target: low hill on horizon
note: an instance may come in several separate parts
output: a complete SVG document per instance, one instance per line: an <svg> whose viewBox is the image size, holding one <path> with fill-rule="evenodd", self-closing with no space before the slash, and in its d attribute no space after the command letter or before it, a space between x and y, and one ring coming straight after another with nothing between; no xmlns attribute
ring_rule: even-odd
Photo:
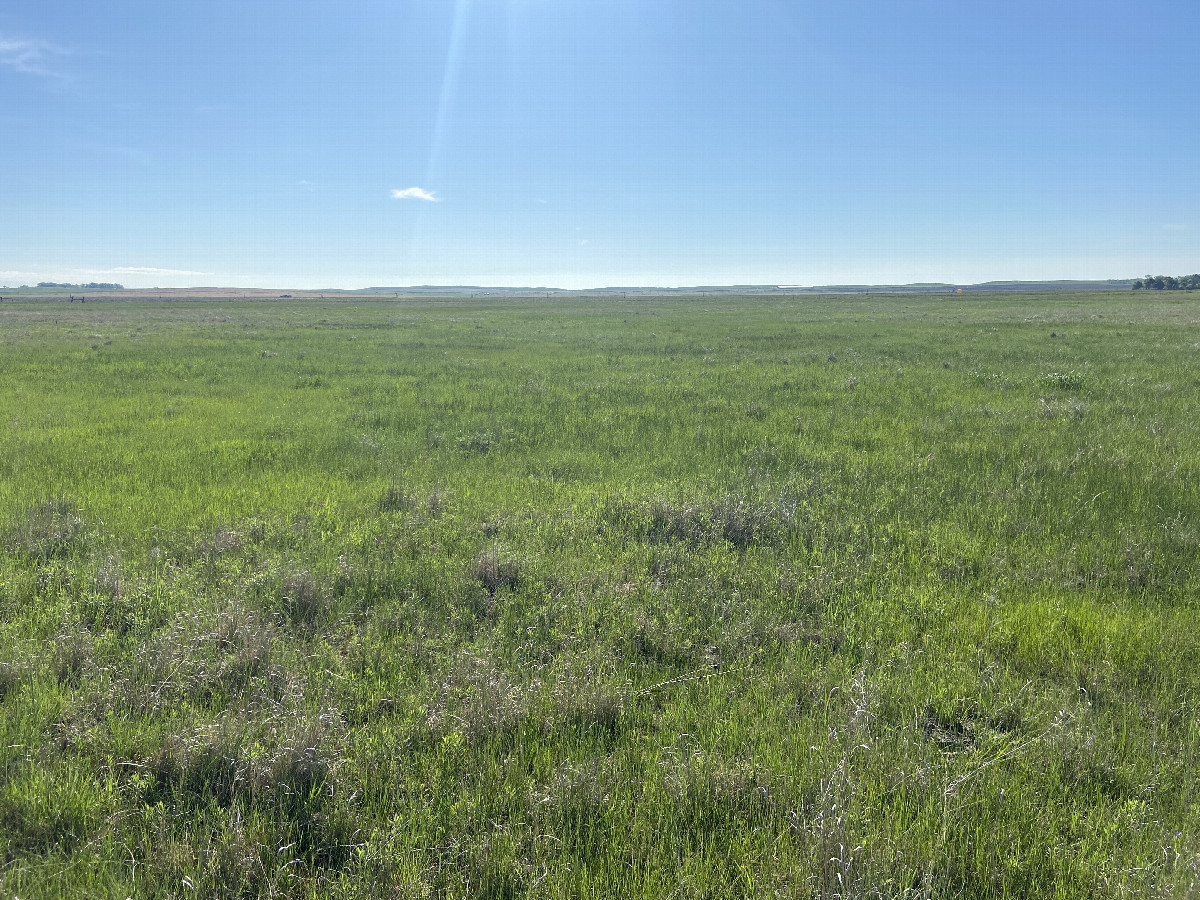
<svg viewBox="0 0 1200 900"><path fill-rule="evenodd" d="M1132 291L1134 279L1103 280L995 281L973 284L940 283L800 285L704 285L677 287L619 286L574 289L538 286L510 287L466 285L375 286L363 288L255 288L199 286L184 288L111 288L107 286L83 286L88 299L137 298L147 296L168 299L198 296L210 299L315 299L354 296L477 296L620 296L737 295L902 293L906 294L1003 292ZM68 287L43 285L0 288L0 299L27 296L63 296L81 290L81 286Z"/></svg>

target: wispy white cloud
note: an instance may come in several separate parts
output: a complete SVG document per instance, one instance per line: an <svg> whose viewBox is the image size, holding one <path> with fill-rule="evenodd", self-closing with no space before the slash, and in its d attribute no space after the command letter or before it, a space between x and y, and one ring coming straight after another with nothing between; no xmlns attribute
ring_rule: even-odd
<svg viewBox="0 0 1200 900"><path fill-rule="evenodd" d="M439 198L432 192L419 187L412 187L405 189L391 189L391 197L394 199L412 199L430 202L438 202Z"/></svg>
<svg viewBox="0 0 1200 900"><path fill-rule="evenodd" d="M153 284L164 286L184 280L190 281L199 277L211 277L215 273L170 268L137 266L126 266L107 268L75 268L54 266L40 271L0 270L0 284L8 285L27 284L31 285L43 281L63 283L84 283L96 281L108 282L113 281L134 286L141 286Z"/></svg>
<svg viewBox="0 0 1200 900"><path fill-rule="evenodd" d="M126 275L202 275L212 274L206 272L153 267L116 267L108 270L104 270L101 274Z"/></svg>
<svg viewBox="0 0 1200 900"><path fill-rule="evenodd" d="M22 73L43 76L60 77L61 73L57 70L56 64L64 56L68 55L68 51L51 43L39 40L16 38L0 34L0 64Z"/></svg>

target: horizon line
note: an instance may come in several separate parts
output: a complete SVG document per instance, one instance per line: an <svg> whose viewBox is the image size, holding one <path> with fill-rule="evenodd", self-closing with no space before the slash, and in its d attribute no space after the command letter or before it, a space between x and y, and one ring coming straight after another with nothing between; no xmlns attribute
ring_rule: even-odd
<svg viewBox="0 0 1200 900"><path fill-rule="evenodd" d="M92 288L83 283L73 284L60 282L55 287L34 285L0 286L0 291L53 292L91 290L98 293L113 292L173 292L188 291L322 294L327 293L353 294L398 292L474 292L533 293L662 292L679 293L752 291L761 292L790 291L798 292L916 290L959 290L1030 286L1130 286L1143 276L1122 278L1032 279L1003 279L978 282L908 282L797 284L749 283L674 285L609 285L590 287L561 287L546 285L424 284L396 285L373 285L362 287L259 287L239 285L211 285Z"/></svg>

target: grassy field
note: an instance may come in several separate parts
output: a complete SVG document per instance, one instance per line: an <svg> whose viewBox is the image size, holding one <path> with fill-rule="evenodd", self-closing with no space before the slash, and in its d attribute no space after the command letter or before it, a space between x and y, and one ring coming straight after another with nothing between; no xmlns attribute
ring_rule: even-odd
<svg viewBox="0 0 1200 900"><path fill-rule="evenodd" d="M1019 296L600 300L7 303L0 306L0 897L41 897L1187 897L1200 889L1200 299L1122 294Z"/></svg>

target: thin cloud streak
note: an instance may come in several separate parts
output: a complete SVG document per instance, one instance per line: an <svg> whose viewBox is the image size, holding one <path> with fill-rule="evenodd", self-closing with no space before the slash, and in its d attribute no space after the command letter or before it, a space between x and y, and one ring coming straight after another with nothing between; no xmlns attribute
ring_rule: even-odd
<svg viewBox="0 0 1200 900"><path fill-rule="evenodd" d="M98 274L131 275L206 275L211 273L201 271L151 267L117 267L107 270L103 270Z"/></svg>
<svg viewBox="0 0 1200 900"><path fill-rule="evenodd" d="M432 192L416 186L404 189L391 189L391 197L394 199L413 199L428 202L439 202L439 198Z"/></svg>
<svg viewBox="0 0 1200 900"><path fill-rule="evenodd" d="M23 39L0 35L0 64L22 73L47 77L61 77L62 73L56 71L52 62L62 57L68 55L68 51L47 42L39 40Z"/></svg>
<svg viewBox="0 0 1200 900"><path fill-rule="evenodd" d="M113 281L124 283L132 282L134 287L167 286L171 283L177 283L182 279L192 280L201 277L207 278L213 276L212 272L143 266L121 266L108 268L65 268L51 267L40 271L20 270L0 270L0 285L13 286L18 284L33 285L43 281L60 283L79 284L96 281Z"/></svg>

